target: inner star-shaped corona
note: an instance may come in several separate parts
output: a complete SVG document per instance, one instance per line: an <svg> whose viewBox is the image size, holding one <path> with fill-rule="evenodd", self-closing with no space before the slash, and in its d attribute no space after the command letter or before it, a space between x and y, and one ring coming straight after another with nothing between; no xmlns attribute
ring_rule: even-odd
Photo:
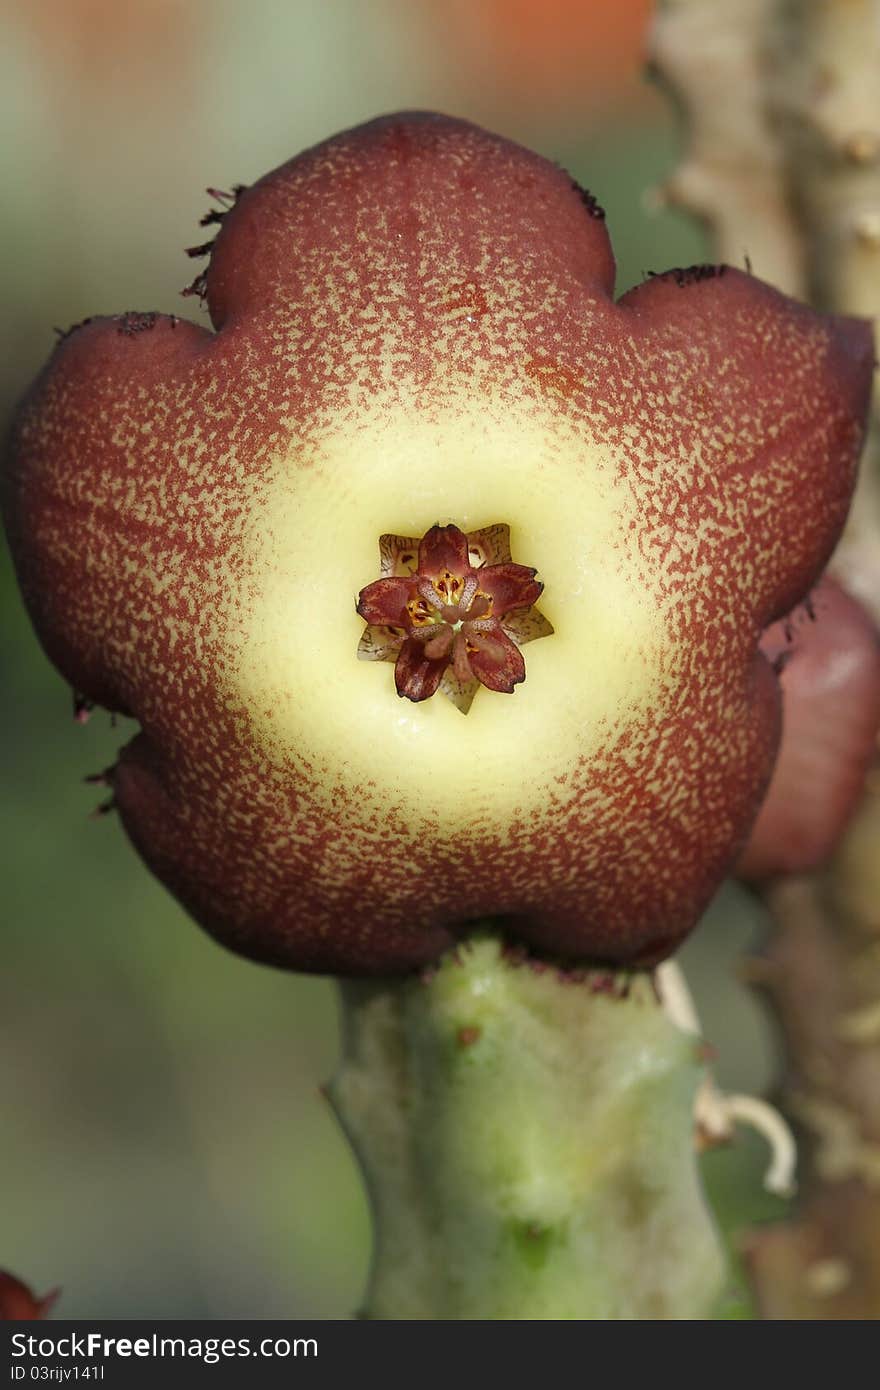
<svg viewBox="0 0 880 1390"><path fill-rule="evenodd" d="M509 695L526 677L521 647L526 641L553 633L549 623L534 607L544 588L534 569L511 562L509 527L502 523L467 534L453 524L443 526L437 523L420 539L387 534L380 537L381 578L361 590L356 609L368 624L357 649L360 659L394 661L397 694L418 703L440 691L466 714L480 685Z"/></svg>

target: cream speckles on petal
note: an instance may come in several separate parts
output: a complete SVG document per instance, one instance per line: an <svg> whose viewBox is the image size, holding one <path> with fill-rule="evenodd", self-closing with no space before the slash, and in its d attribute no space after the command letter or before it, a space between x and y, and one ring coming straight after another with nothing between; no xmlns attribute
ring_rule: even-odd
<svg viewBox="0 0 880 1390"><path fill-rule="evenodd" d="M67 336L19 411L4 487L6 518L24 594L48 653L83 696L136 715L144 731L123 754L114 787L125 825L145 859L206 927L240 951L297 968L382 973L423 965L478 917L498 915L523 939L545 950L622 962L660 958L690 928L746 833L769 774L779 729L776 678L756 649L760 628L803 597L828 555L847 509L871 376L870 335L853 321L825 320L739 272L657 277L613 304L613 262L604 224L590 215L564 173L528 152L458 121L407 115L363 126L301 156L242 193L223 221L205 281L215 334L161 316L132 336L98 319ZM390 574L405 564L406 546L440 520L481 535L485 564L523 560L539 569L551 639L528 644L526 679L512 696L482 691L465 718L445 700L399 701L390 666L356 658L363 630L352 600L377 573L377 538Z"/></svg>

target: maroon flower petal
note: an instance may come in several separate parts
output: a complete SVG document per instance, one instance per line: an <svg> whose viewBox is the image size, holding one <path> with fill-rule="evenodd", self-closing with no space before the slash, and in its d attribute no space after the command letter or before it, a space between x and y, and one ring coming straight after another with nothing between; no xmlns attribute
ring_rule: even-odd
<svg viewBox="0 0 880 1390"><path fill-rule="evenodd" d="M447 624L443 624L438 629L435 636L431 637L424 645L424 650L427 657L433 660L446 658L450 655L453 642L453 629Z"/></svg>
<svg viewBox="0 0 880 1390"><path fill-rule="evenodd" d="M452 651L452 662L454 676L459 685L464 688L474 681L475 677L471 669L469 659L467 638L462 631L455 634Z"/></svg>
<svg viewBox="0 0 880 1390"><path fill-rule="evenodd" d="M849 507L873 372L874 350L869 321L819 315L747 273L724 265L666 272L626 292L617 306L629 316L642 352L664 351L668 361L692 362L681 377L676 421L683 438L717 438L730 428L736 433L736 449L720 448L702 486L707 525L718 495L725 495L727 508L735 508L735 483L750 497L746 527L749 549L762 560L738 571L748 582L746 596L763 627L790 612L812 586L830 554ZM643 446L651 453L660 445L651 425ZM663 506L656 491L651 505ZM657 473L651 487L660 487Z"/></svg>
<svg viewBox="0 0 880 1390"><path fill-rule="evenodd" d="M402 647L395 666L395 682L398 694L414 702L420 702L431 697L436 691L449 662L448 656L437 660L426 658L424 645L409 638Z"/></svg>
<svg viewBox="0 0 880 1390"><path fill-rule="evenodd" d="M413 592L413 584L411 580L400 578L386 578L378 580L367 586L360 593L357 608L358 614L369 624L375 626L404 626L406 606Z"/></svg>
<svg viewBox="0 0 880 1390"><path fill-rule="evenodd" d="M483 568L479 573L479 590L493 599L493 616L499 618L511 610L529 607L535 603L543 591L543 584L535 579L536 570L516 563L506 563Z"/></svg>
<svg viewBox="0 0 880 1390"><path fill-rule="evenodd" d="M500 628L488 634L475 634L469 645L476 645L476 650L469 650L469 663L472 673L483 685L492 690L511 693L515 685L525 680L525 663L519 648Z"/></svg>
<svg viewBox="0 0 880 1390"><path fill-rule="evenodd" d="M456 576L463 576L470 567L467 535L454 525L441 526L435 524L425 535L421 541L419 549L419 573L430 577L441 575L445 570Z"/></svg>
<svg viewBox="0 0 880 1390"><path fill-rule="evenodd" d="M865 778L875 752L880 721L880 633L859 603L827 577L817 587L810 606L768 629L761 641L762 652L779 669L783 698L783 731L779 755L768 792L735 873L750 882L814 870L829 858L863 795Z"/></svg>

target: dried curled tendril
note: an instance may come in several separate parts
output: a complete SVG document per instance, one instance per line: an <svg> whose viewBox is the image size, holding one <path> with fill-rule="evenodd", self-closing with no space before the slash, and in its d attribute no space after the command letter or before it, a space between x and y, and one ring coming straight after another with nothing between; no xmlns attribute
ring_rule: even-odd
<svg viewBox="0 0 880 1390"><path fill-rule="evenodd" d="M394 661L397 694L418 703L440 691L466 714L480 685L497 692L510 693L525 679L525 665L520 648L528 641L552 634L552 626L534 607L544 588L534 569L511 562L509 527L500 523L467 534L454 525L433 525L421 539L388 534L379 538L381 578L361 590L356 610L367 623L357 653L363 660Z"/></svg>

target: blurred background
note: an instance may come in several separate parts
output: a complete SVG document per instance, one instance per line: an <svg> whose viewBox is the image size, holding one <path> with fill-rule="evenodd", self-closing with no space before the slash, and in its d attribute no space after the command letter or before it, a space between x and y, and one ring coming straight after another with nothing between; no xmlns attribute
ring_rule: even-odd
<svg viewBox="0 0 880 1390"><path fill-rule="evenodd" d="M236 959L204 937L139 864L114 816L90 816L101 797L82 778L108 765L132 731L97 713L85 728L73 723L70 694L42 656L23 614L5 548L0 559L0 704L3 780L0 813L0 1262L41 1291L62 1285L59 1317L348 1317L357 1306L368 1266L369 1216L353 1161L318 1086L332 1074L339 1044L332 982L289 976ZM178 296L195 271L181 249L205 238L196 223L209 204L204 188L250 181L321 138L380 113L407 107L435 108L493 128L563 164L606 207L623 291L647 272L706 258L700 231L652 196L676 160L677 134L669 105L643 77L647 0L157 0L0 0L0 278L2 282L0 409L3 419L51 349L54 330L91 314L154 309L200 316L196 301ZM764 1021L735 972L761 925L743 892L725 889L683 957L726 1087L762 1091L773 1084L774 1060ZM762 1145L747 1136L702 1160L712 1199L728 1234L780 1213L783 1205L761 1193ZM748 1315L735 1298L730 1315Z"/></svg>

